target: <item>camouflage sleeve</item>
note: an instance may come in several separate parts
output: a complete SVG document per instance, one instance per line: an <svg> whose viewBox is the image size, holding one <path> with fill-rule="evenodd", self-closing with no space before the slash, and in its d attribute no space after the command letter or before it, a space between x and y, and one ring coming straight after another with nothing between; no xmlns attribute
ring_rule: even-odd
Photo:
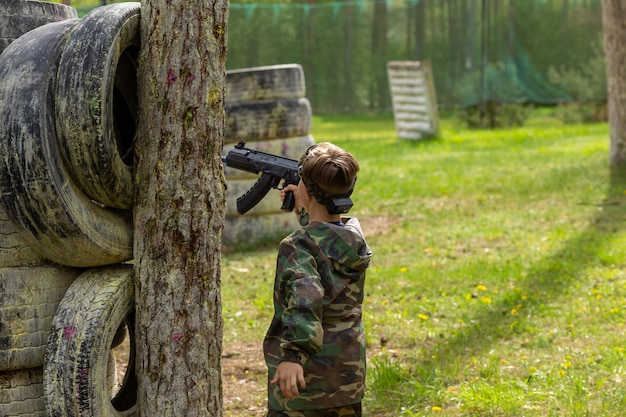
<svg viewBox="0 0 626 417"><path fill-rule="evenodd" d="M287 254L282 265L281 279L284 284L284 302L285 308L282 315L283 332L281 343L281 352L282 360L297 362L303 364L313 355L320 351L323 342L322 314L324 290L318 273L316 269L316 262L313 256L306 251L293 245L283 248Z"/></svg>

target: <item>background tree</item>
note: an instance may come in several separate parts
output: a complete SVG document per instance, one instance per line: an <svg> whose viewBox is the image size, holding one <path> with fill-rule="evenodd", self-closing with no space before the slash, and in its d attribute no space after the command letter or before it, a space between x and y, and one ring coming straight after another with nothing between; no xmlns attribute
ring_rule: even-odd
<svg viewBox="0 0 626 417"><path fill-rule="evenodd" d="M609 159L612 166L622 168L626 167L626 38L626 4L621 0L602 0L602 7L603 27L607 74L608 100L608 107L610 131L610 146Z"/></svg>
<svg viewBox="0 0 626 417"><path fill-rule="evenodd" d="M144 0L141 13L141 48L138 73L140 113L136 147L135 205L134 209L136 293L138 401L142 416L222 416L221 368L222 332L220 278L221 234L225 215L224 180L220 158L225 130L224 103L228 2L224 0L203 0L180 2L161 0Z"/></svg>

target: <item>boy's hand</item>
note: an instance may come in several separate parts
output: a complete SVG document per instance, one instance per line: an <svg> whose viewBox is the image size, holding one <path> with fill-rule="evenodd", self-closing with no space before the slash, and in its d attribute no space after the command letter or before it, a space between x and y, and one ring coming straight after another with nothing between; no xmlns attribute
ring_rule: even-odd
<svg viewBox="0 0 626 417"><path fill-rule="evenodd" d="M303 367L299 363L283 361L278 365L274 378L269 382L272 384L279 383L282 394L289 400L295 399L299 394L298 385L302 388L306 388L306 383L305 383Z"/></svg>
<svg viewBox="0 0 626 417"><path fill-rule="evenodd" d="M294 200L295 204L294 205L294 210L299 211L302 207L302 205L299 197L299 193L298 186L293 184L288 185L282 189L280 194L281 202L283 202L285 198L285 194L289 191L293 192Z"/></svg>

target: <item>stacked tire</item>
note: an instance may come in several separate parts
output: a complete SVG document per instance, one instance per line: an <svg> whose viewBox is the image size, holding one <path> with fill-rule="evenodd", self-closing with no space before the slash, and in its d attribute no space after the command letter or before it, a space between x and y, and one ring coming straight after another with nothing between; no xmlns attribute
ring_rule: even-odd
<svg viewBox="0 0 626 417"><path fill-rule="evenodd" d="M72 7L66 5L40 1L24 0L0 0L0 53L13 41L21 36L31 30L49 23L78 17L77 16L77 11Z"/></svg>
<svg viewBox="0 0 626 417"><path fill-rule="evenodd" d="M45 416L45 406L43 394L43 366L47 338L56 309L67 289L79 273L79 269L50 264L45 258L31 248L21 235L19 229L11 222L5 209L0 206L0 416L15 416L20 415ZM75 9L65 5L36 1L0 0L0 54L15 40L24 34L45 24L74 18L78 15Z"/></svg>
<svg viewBox="0 0 626 417"><path fill-rule="evenodd" d="M132 258L132 145L136 124L136 61L139 49L139 3L120 3L96 9L78 20L75 10L61 5L41 2L0 0L0 30L5 48L0 56L0 260L0 416L64 416L133 415L136 411L136 385L133 342L134 304L132 266L121 264ZM123 344L129 346L126 376L117 382L113 348ZM26 32L26 21L38 26ZM28 16L16 17L16 10ZM44 16L49 12L53 14L47 21Z"/></svg>
<svg viewBox="0 0 626 417"><path fill-rule="evenodd" d="M298 63L231 70L227 72L225 97L226 131L224 155L240 141L245 141L247 148L298 160L308 147L316 142L310 132L312 123L311 106L305 95L305 81L302 68ZM223 233L223 241L225 245L236 245L242 243L253 243L286 235L297 227L297 221L295 216L280 210L281 203L278 190L272 189L260 203L244 215L237 214L236 200L251 188L259 176L230 168L226 168L225 173L228 187L227 196L226 222Z"/></svg>

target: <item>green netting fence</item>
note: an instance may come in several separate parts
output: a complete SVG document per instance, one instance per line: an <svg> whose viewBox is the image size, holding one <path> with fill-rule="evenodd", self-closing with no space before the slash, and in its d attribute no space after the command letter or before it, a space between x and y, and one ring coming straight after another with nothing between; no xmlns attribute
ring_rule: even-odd
<svg viewBox="0 0 626 417"><path fill-rule="evenodd" d="M439 106L464 107L486 102L551 104L572 101L606 101L606 79L604 65L600 0L374 0L318 1L310 0L306 3L230 3L228 69L298 62L303 66L307 84L307 95L316 114L378 112L392 110L385 63L392 60L431 61Z"/></svg>

